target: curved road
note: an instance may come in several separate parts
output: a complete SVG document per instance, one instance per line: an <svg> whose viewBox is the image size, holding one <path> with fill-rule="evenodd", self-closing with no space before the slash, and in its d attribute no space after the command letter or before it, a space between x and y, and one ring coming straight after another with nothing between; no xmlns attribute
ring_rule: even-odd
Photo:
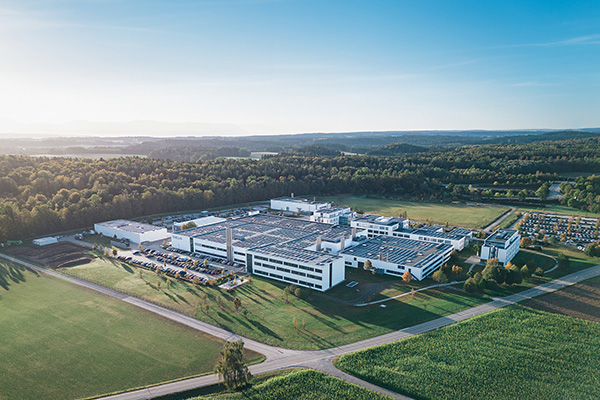
<svg viewBox="0 0 600 400"><path fill-rule="evenodd" d="M561 278L503 298L496 298L491 302L394 332L333 348L315 351L297 351L270 346L238 335L179 313L92 283L73 277L66 277L60 274L0 253L1 257L55 277L63 279L129 303L190 327L207 333L225 340L243 339L246 348L265 354L267 361L250 367L250 371L255 374L291 367L304 367L313 368L350 382L387 395L393 398L408 400L410 398L369 383L336 369L332 363L334 358L340 355L396 341L452 324L508 305L557 290L600 275L600 265L570 274ZM188 390L217 383L217 377L212 374L155 386L150 388L131 391L101 398L107 400L141 400Z"/></svg>

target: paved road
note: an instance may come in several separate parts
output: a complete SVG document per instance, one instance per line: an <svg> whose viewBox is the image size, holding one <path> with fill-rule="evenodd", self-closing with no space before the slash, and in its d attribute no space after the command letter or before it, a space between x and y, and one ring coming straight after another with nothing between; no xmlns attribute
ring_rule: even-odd
<svg viewBox="0 0 600 400"><path fill-rule="evenodd" d="M484 228L483 227L483 231L488 233L492 231L493 227L494 228L507 218L513 214L517 209L518 208L510 206L510 211L509 211L504 214L500 217Z"/></svg>
<svg viewBox="0 0 600 400"><path fill-rule="evenodd" d="M355 383L394 398L406 400L410 398L363 381L336 369L332 364L333 359L338 356L360 350L392 342L439 328L518 302L563 288L581 281L600 276L600 265L583 270L504 298L496 298L491 302L394 332L329 349L314 351L298 351L273 347L235 334L176 312L77 278L67 277L0 253L4 258L55 277L60 278L127 302L172 320L215 336L225 340L236 340L241 338L249 349L260 352L266 356L266 361L250 367L251 372L255 374L293 367L309 367L317 369L350 382ZM160 385L150 388L123 393L102 398L108 400L141 400L191 389L216 383L217 378L213 374Z"/></svg>

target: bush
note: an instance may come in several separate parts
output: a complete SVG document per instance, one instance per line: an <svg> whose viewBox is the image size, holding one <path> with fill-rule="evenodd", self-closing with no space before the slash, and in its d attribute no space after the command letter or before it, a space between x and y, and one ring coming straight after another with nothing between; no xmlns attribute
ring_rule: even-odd
<svg viewBox="0 0 600 400"><path fill-rule="evenodd" d="M467 293L474 293L480 291L480 288L476 281L472 276L465 281L463 288Z"/></svg>
<svg viewBox="0 0 600 400"><path fill-rule="evenodd" d="M535 275L540 276L540 277L544 275L544 272L542 268L541 267L537 267L534 273Z"/></svg>

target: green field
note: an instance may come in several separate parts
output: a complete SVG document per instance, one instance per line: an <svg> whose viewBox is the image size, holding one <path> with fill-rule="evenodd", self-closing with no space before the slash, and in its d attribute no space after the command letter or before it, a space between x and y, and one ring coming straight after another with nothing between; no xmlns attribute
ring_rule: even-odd
<svg viewBox="0 0 600 400"><path fill-rule="evenodd" d="M339 205L348 206L355 210L359 210L368 213L373 213L388 216L401 216L405 211L409 219L424 222L428 220L433 223L443 224L448 223L451 225L468 227L473 228L482 228L489 224L509 209L504 207L472 206L442 203L413 202L396 200L380 199L376 199L352 196L338 196L336 197L325 197L324 200L331 201Z"/></svg>
<svg viewBox="0 0 600 400"><path fill-rule="evenodd" d="M565 206L558 205L550 204L546 206L530 207L520 207L517 211L524 212L535 211L539 211L547 213L551 213L567 215L577 215L593 217L600 217L600 214L594 213L589 212Z"/></svg>
<svg viewBox="0 0 600 400"><path fill-rule="evenodd" d="M61 273L82 278L173 309L220 327L262 342L287 348L312 350L336 346L375 336L447 315L486 302L487 299L468 296L452 290L442 291L433 290L417 294L414 299L406 299L388 302L386 308L376 306L356 307L339 304L330 296L306 289L302 300L290 295L286 302L284 295L285 284L255 277L250 284L229 292L175 280L167 290L164 278L157 277L155 273L111 260L98 259L88 264L61 269ZM232 304L235 297L239 297L242 302L242 307L237 313ZM205 310L204 304L209 304L209 311ZM206 302L202 297L204 293L208 296ZM294 326L294 317L297 322L299 329ZM160 278L162 287L156 287ZM303 318L307 324L302 330Z"/></svg>
<svg viewBox="0 0 600 400"><path fill-rule="evenodd" d="M31 399L60 399L79 398L103 394L211 372L222 347L222 342L208 335L192 330L120 301L79 287L65 281L40 275L16 264L0 261L0 377L0 400ZM248 359L257 360L262 356L248 351Z"/></svg>
<svg viewBox="0 0 600 400"><path fill-rule="evenodd" d="M342 356L336 361L336 366L365 380L415 398L437 400L484 399L488 400L569 399L600 399L600 378L597 373L600 368L600 326L596 323L534 310L520 306L511 306L427 333L404 340Z"/></svg>
<svg viewBox="0 0 600 400"><path fill-rule="evenodd" d="M279 400L283 399L290 400L384 400L391 399L381 394L371 391L356 385L314 370L299 370L290 372L271 378L240 393L228 393L217 395L191 398L190 400L210 399L215 400L240 400L244 399L255 400Z"/></svg>

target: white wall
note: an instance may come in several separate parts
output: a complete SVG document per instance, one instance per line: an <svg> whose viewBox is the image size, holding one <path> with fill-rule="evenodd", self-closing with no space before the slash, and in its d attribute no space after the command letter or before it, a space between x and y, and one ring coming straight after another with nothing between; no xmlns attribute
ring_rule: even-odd
<svg viewBox="0 0 600 400"><path fill-rule="evenodd" d="M187 236L175 234L171 234L171 242L173 247L190 252L191 252L191 238Z"/></svg>

